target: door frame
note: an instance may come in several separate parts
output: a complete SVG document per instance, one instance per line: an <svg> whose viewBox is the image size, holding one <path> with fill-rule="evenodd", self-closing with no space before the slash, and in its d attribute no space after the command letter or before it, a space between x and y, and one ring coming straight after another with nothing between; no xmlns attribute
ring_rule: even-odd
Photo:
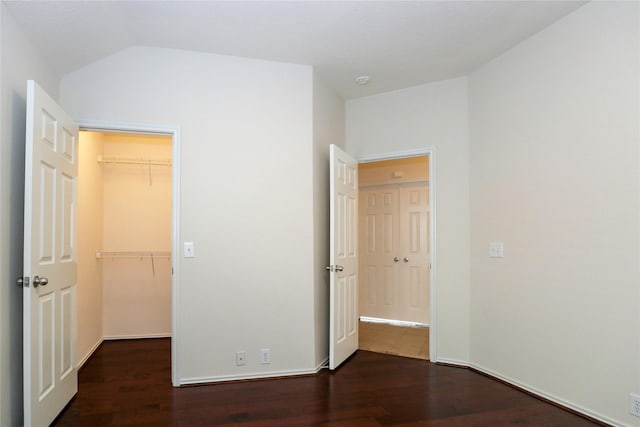
<svg viewBox="0 0 640 427"><path fill-rule="evenodd" d="M172 385L177 388L180 384L179 362L179 344L180 330L179 326L180 276L180 185L181 170L180 127L172 125L156 125L84 120L77 121L80 131L90 131L116 133L159 135L170 135L172 139L172 200L171 261L172 269L171 286L172 290L171 313L171 375Z"/></svg>
<svg viewBox="0 0 640 427"><path fill-rule="evenodd" d="M437 278L436 270L437 266L436 255L436 181L436 151L434 146L425 148L371 155L358 156L356 159L359 163L366 163L422 156L428 156L429 174L429 208L430 212L429 225L430 269L429 275L430 285L430 319L429 342L429 355L430 361L437 361L437 355Z"/></svg>

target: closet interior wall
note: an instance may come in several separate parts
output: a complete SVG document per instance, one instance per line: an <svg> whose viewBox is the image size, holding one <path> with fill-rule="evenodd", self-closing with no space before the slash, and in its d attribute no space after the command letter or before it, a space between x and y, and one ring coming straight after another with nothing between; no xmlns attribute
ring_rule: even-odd
<svg viewBox="0 0 640 427"><path fill-rule="evenodd" d="M172 137L133 134L82 132L80 139L80 164L78 212L78 258L79 284L78 289L79 361L88 350L96 332L88 333L85 328L97 329L96 312L102 312L100 339L113 339L170 336L171 326L171 192L172 188L171 169Z"/></svg>
<svg viewBox="0 0 640 427"><path fill-rule="evenodd" d="M78 154L77 204L76 208L77 216L77 284L76 288L77 302L77 350L76 359L80 367L103 340L103 292L102 263L94 257L96 250L103 247L103 168L95 160L103 153L103 134L96 132L80 132Z"/></svg>

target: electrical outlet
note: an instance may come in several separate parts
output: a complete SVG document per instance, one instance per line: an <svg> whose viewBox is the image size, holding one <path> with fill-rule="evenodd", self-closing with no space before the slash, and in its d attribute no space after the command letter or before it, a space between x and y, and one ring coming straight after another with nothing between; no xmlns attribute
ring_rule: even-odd
<svg viewBox="0 0 640 427"><path fill-rule="evenodd" d="M639 395L632 393L630 395L630 413L635 416L640 417L640 395Z"/></svg>
<svg viewBox="0 0 640 427"><path fill-rule="evenodd" d="M260 352L260 363L263 364L270 364L270 349L261 349Z"/></svg>
<svg viewBox="0 0 640 427"><path fill-rule="evenodd" d="M236 354L236 365L239 366L244 366L246 363L246 356L245 351L237 351Z"/></svg>
<svg viewBox="0 0 640 427"><path fill-rule="evenodd" d="M493 258L500 258L504 257L504 246L503 242L490 242L489 249L489 256Z"/></svg>

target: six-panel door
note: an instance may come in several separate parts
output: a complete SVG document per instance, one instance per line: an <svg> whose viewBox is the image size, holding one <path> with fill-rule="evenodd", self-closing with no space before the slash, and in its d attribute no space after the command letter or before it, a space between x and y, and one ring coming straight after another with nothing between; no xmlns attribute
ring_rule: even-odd
<svg viewBox="0 0 640 427"><path fill-rule="evenodd" d="M358 188L357 162L338 147L330 145L330 277L330 314L329 369L335 369L358 349L358 248L357 230Z"/></svg>
<svg viewBox="0 0 640 427"><path fill-rule="evenodd" d="M386 185L360 189L360 243L361 251L359 264L361 276L360 297L359 307L361 316L391 320L397 320L425 324L429 324L429 198L428 184L413 183L397 185Z"/></svg>
<svg viewBox="0 0 640 427"><path fill-rule="evenodd" d="M52 421L77 392L76 345L76 283L75 222L78 128L74 121L33 81L28 81L25 165L24 258L23 274L30 279L29 285L23 288L24 414L25 426L47 426Z"/></svg>

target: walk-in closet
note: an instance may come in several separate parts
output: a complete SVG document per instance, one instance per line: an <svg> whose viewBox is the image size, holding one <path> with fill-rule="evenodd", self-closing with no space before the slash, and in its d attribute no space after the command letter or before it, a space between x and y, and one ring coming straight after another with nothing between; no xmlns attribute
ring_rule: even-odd
<svg viewBox="0 0 640 427"><path fill-rule="evenodd" d="M108 339L166 337L171 335L171 302L172 136L116 133L81 132L79 145L78 214L78 317L84 321L78 323L79 350L90 348L96 336Z"/></svg>

